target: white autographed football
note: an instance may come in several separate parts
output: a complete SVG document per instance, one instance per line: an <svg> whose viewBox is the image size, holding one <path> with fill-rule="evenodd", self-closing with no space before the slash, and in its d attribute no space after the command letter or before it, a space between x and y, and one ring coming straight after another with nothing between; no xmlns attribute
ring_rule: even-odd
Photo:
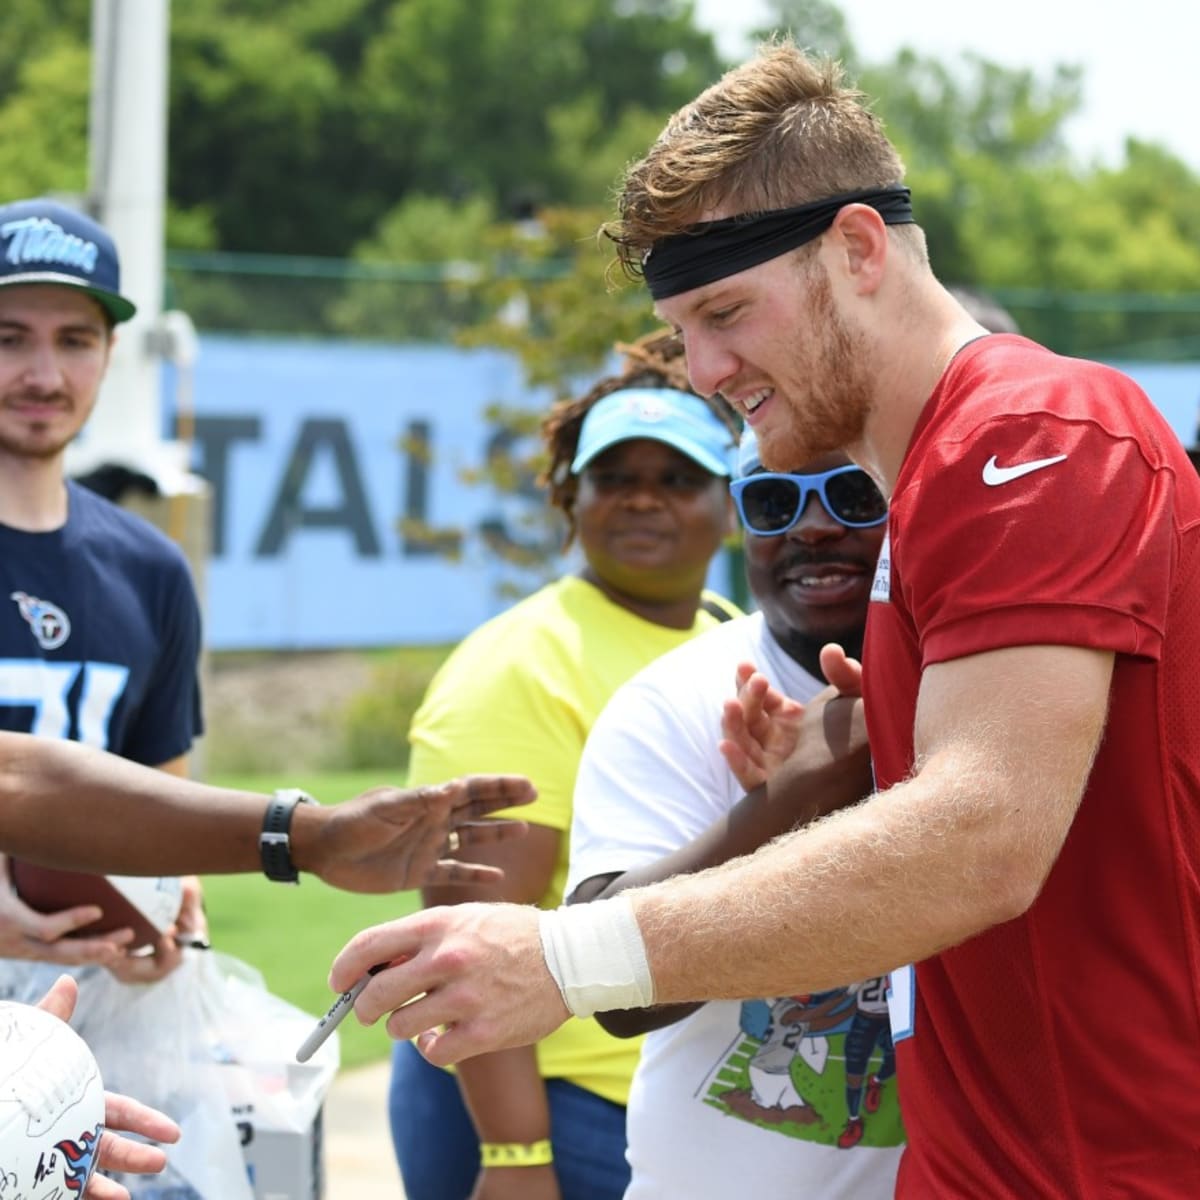
<svg viewBox="0 0 1200 1200"><path fill-rule="evenodd" d="M0 1196L81 1197L93 1172L104 1127L105 1093L96 1061L84 1041L63 1021L37 1008L13 1002L0 1002Z"/></svg>

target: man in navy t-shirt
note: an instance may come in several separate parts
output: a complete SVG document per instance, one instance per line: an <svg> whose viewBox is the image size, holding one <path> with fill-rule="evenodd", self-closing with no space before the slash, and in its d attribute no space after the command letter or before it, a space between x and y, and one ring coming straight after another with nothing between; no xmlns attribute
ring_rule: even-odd
<svg viewBox="0 0 1200 1200"><path fill-rule="evenodd" d="M79 741L176 774L184 775L187 754L201 726L197 665L200 648L200 613L188 567L178 548L152 526L64 478L64 452L91 414L107 367L118 323L134 315L134 305L121 295L117 251L107 232L86 216L52 201L37 198L0 207L0 729ZM122 980L144 982L165 976L180 961L176 942L164 937L152 956L127 954L123 934L64 938L91 918L81 908L39 915L0 886L0 957L107 966ZM187 881L180 931L203 933L198 881Z"/></svg>

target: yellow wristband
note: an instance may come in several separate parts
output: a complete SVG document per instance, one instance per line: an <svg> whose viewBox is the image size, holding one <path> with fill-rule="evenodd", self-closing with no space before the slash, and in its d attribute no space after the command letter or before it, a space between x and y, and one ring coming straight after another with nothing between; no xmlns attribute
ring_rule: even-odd
<svg viewBox="0 0 1200 1200"><path fill-rule="evenodd" d="M553 1162L553 1154L550 1139L545 1139L532 1143L481 1143L480 1149L482 1168L509 1167L526 1167L546 1165Z"/></svg>

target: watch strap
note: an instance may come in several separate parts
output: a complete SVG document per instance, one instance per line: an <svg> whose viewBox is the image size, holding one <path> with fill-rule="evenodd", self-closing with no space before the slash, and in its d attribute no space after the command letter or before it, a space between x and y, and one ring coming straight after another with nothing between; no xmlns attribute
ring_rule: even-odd
<svg viewBox="0 0 1200 1200"><path fill-rule="evenodd" d="M295 884L299 884L299 874L291 857L290 830L295 807L300 804L316 804L315 800L301 789L280 789L275 791L266 809L259 838L260 859L264 874L272 881Z"/></svg>

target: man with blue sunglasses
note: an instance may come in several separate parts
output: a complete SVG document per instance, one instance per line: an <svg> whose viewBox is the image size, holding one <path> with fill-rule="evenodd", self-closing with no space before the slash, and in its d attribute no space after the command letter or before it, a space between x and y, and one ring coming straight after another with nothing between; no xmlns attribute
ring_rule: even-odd
<svg viewBox="0 0 1200 1200"><path fill-rule="evenodd" d="M758 536L773 536L785 534L800 520L811 496L817 496L826 512L837 521L850 528L868 528L883 524L887 515L886 503L875 482L860 468L848 462L814 474L790 474L764 471L737 479L730 488L740 518L747 531Z"/></svg>
<svg viewBox="0 0 1200 1200"><path fill-rule="evenodd" d="M851 702L823 690L819 651L831 639L858 655L887 510L871 479L839 455L823 456L792 475L764 471L752 430L742 436L732 488L743 516L747 578L759 611L726 623L655 661L614 693L589 736L576 779L568 893L574 902L608 897L635 886L713 865L752 850L798 823L866 795L871 783L861 725L855 726ZM740 1191L759 1200L800 1200L852 1195L862 1200L891 1198L904 1134L894 1082L894 1055L886 1017L885 977L820 992L600 1014L599 1024L620 1037L647 1032L625 1119L632 1180L624 1200L686 1195L691 1200L721 1200ZM761 788L761 772L728 766L720 751L722 710L740 664L753 663L775 687L802 706L808 734L848 721L857 734L850 753L793 763L785 794Z"/></svg>

